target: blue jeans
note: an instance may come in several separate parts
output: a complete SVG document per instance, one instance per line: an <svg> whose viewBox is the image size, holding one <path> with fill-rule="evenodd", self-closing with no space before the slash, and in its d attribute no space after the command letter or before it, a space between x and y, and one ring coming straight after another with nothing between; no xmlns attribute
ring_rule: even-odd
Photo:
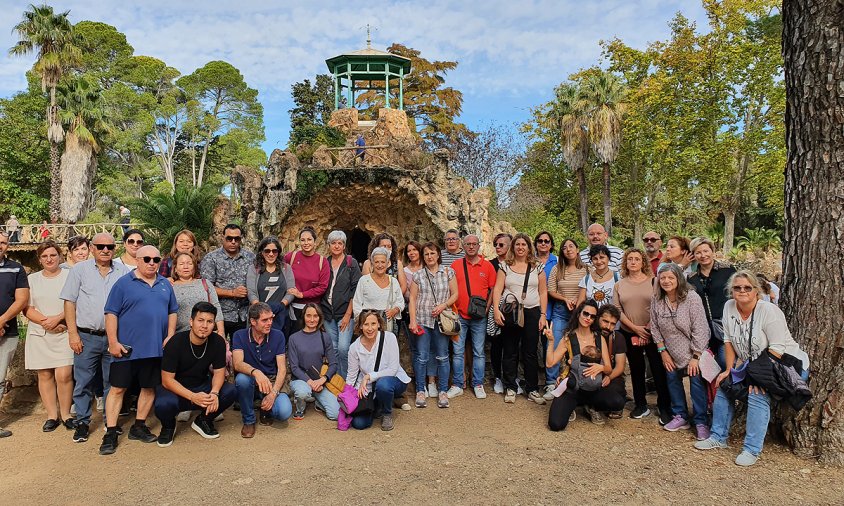
<svg viewBox="0 0 844 506"><path fill-rule="evenodd" d="M690 421L684 386L683 385L682 378L685 373L685 368L681 368L670 372L666 371L667 384L671 401L672 412L674 416L678 415L682 416L685 420ZM694 411L694 415L691 421L695 425L708 425L707 420L707 406L708 402L705 382L700 374L696 376L690 376L690 394Z"/></svg>
<svg viewBox="0 0 844 506"><path fill-rule="evenodd" d="M426 385L426 372L430 369L429 364L434 362L431 358L430 350L435 349L433 355L436 361L436 368L434 372L437 377L437 385L438 391L447 391L450 368L448 352L449 338L441 333L438 329L421 326L424 334L416 336L416 354L414 358L414 373L417 392L425 391Z"/></svg>
<svg viewBox="0 0 844 506"><path fill-rule="evenodd" d="M256 398L262 399L263 395L257 387L255 378L242 373L237 373L235 381L242 418L244 425L255 424L256 418L253 403ZM271 416L276 419L283 421L288 419L292 414L292 406L289 398L286 394L282 393L277 396L271 411Z"/></svg>
<svg viewBox="0 0 844 506"><path fill-rule="evenodd" d="M485 369L485 360L484 347L486 331L486 319L466 319L459 317L461 327L458 341L454 345L452 361L453 384L461 388L465 388L466 384L464 372L465 351L467 338L472 340L472 387L483 385Z"/></svg>
<svg viewBox="0 0 844 506"><path fill-rule="evenodd" d="M73 392L73 401L76 411L76 423L90 424L92 412L91 406L94 394L93 387L93 379L98 370L98 361L101 365L103 385L103 399L107 397L110 388L109 377L112 356L108 350L107 336L100 336L79 332L83 347L82 353L74 355L73 369L75 384Z"/></svg>
<svg viewBox="0 0 844 506"><path fill-rule="evenodd" d="M403 395L406 389L407 385L397 378L393 376L387 376L379 379L375 382L375 410L380 412L384 415L391 415L392 411L393 400ZM352 427L359 430L366 429L372 425L375 412L362 416L355 416L352 420Z"/></svg>
<svg viewBox="0 0 844 506"><path fill-rule="evenodd" d="M176 416L183 411L201 410L198 416L213 420L233 404L237 396L236 387L229 383L224 383L219 392L218 410L205 416L205 409L195 405L189 400L176 394L160 385L156 389L156 393L154 401L154 409L156 417L161 421L162 428L174 429L176 425ZM187 389L193 392L209 393L211 389L211 382L207 381L202 385Z"/></svg>
<svg viewBox="0 0 844 506"><path fill-rule="evenodd" d="M294 380L289 384L293 392L294 398L303 400L310 395L313 395L316 404L322 409L329 420L337 420L339 412L339 404L336 396L325 387L319 392L314 392L307 382L302 380Z"/></svg>
<svg viewBox="0 0 844 506"><path fill-rule="evenodd" d="M570 318L570 312L566 304L561 301L555 301L551 315L551 320L553 328L554 345L555 349L562 339L566 327ZM558 363L551 367L546 367L546 385L554 385L560 374L560 364Z"/></svg>
<svg viewBox="0 0 844 506"><path fill-rule="evenodd" d="M340 331L339 326L340 320L324 321L326 331L330 337L338 358L338 374L345 379L348 368L348 352L353 336L354 319L350 317L350 321L345 331Z"/></svg>

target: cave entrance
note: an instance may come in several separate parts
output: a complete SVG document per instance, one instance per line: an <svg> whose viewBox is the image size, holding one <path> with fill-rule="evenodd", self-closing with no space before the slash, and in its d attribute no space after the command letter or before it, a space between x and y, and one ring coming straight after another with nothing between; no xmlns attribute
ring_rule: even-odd
<svg viewBox="0 0 844 506"><path fill-rule="evenodd" d="M347 249L348 253L358 261L362 265L367 258L368 250L368 246L371 240L371 236L366 232L356 226L351 232L347 233L348 238Z"/></svg>

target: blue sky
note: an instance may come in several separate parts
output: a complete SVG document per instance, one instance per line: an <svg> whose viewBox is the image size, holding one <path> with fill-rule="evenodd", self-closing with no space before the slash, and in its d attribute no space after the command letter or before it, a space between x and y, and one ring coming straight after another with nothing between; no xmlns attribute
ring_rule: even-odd
<svg viewBox="0 0 844 506"><path fill-rule="evenodd" d="M707 22L699 0L493 0L479 1L371 2L240 0L236 2L208 0L67 0L49 2L57 11L70 10L71 21L94 20L108 23L125 33L136 54L156 57L187 74L211 60L224 59L240 69L250 86L257 89L265 110L266 141L263 148L268 152L287 143L291 84L327 71L324 59L365 46L365 24L374 25L373 46L383 50L394 41L419 50L429 60L458 60L458 68L447 76L447 84L464 92L464 108L461 120L471 128L480 128L489 123L512 123L528 118L528 109L550 99L553 87L578 69L596 64L600 57L599 40L619 37L631 46L644 48L649 42L666 38L669 21L678 10L704 27ZM8 96L25 87L24 73L32 64L33 58L9 58L5 49L0 57L0 96ZM32 0L0 0L0 47L9 48L16 41L11 29Z"/></svg>

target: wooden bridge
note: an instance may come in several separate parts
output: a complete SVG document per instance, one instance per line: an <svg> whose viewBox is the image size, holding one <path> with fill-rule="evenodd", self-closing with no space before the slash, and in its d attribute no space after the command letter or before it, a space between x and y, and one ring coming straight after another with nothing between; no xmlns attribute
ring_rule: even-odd
<svg viewBox="0 0 844 506"><path fill-rule="evenodd" d="M9 251L26 251L35 250L39 244L46 239L50 239L62 246L66 245L67 241L74 236L84 236L90 239L98 233L104 232L112 235L117 243L121 243L124 231L133 228L137 228L138 224L100 223L86 223L82 224L23 224L18 227L18 241L9 243Z"/></svg>

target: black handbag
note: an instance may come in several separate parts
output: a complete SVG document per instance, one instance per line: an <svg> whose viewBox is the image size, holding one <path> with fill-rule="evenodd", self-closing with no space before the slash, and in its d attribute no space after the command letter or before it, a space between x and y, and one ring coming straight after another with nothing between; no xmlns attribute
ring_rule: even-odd
<svg viewBox="0 0 844 506"><path fill-rule="evenodd" d="M702 278L701 282L703 286L703 297L705 304L707 317L711 335L711 337L722 343L724 342L724 326L721 318L717 319L713 318L708 295L708 289L711 282L707 277L705 284Z"/></svg>
<svg viewBox="0 0 844 506"><path fill-rule="evenodd" d="M352 416L369 416L374 412L375 406L375 394L374 383L372 390L365 396L359 399L358 405L352 413L349 414ZM380 367L384 341L384 332L383 329L380 333L380 337L374 370L374 373L378 371Z"/></svg>
<svg viewBox="0 0 844 506"><path fill-rule="evenodd" d="M485 318L487 314L487 300L483 297L471 295L471 291L470 280L468 274L468 262L464 257L463 261L464 267L464 272L466 283L467 293L469 297L467 312L470 319L477 320Z"/></svg>

